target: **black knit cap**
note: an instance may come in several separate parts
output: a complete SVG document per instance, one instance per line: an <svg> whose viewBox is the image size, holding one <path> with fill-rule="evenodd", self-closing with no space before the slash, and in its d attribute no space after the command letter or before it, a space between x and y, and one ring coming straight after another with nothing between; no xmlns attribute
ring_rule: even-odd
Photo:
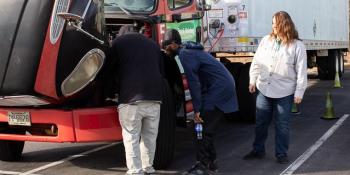
<svg viewBox="0 0 350 175"><path fill-rule="evenodd" d="M168 45L169 45L174 42L175 43L180 45L182 43L180 34L179 33L176 29L169 29L169 31L168 29L164 35L163 42L162 41L162 46L163 48Z"/></svg>

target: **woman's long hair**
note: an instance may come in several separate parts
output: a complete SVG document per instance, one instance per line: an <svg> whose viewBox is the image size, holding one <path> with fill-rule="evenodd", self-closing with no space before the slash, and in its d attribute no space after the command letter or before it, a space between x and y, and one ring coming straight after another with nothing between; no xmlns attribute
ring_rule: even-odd
<svg viewBox="0 0 350 175"><path fill-rule="evenodd" d="M279 11L273 15L273 18L275 18L275 24L277 28L277 34L274 34L273 29L270 35L273 38L277 38L277 36L278 35L278 38L280 38L283 44L289 45L290 44L294 41L294 39L300 40L299 37L298 33L292 20L290 16L287 12L283 11Z"/></svg>

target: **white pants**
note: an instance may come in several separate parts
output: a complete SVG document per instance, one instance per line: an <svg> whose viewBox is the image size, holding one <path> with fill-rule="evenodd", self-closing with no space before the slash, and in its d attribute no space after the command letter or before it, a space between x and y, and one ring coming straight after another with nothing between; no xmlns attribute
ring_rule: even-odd
<svg viewBox="0 0 350 175"><path fill-rule="evenodd" d="M160 103L156 102L140 102L133 104L122 104L118 105L119 119L122 129L123 141L125 149L127 167L128 169L127 174L143 174L143 172L152 173L154 172L153 166L153 162L155 153L156 145L156 140L158 132L158 128L160 115Z"/></svg>

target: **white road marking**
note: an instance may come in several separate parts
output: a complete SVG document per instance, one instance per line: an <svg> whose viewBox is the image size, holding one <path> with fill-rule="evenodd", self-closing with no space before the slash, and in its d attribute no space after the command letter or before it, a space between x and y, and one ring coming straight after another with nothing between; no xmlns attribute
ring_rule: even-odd
<svg viewBox="0 0 350 175"><path fill-rule="evenodd" d="M0 170L0 174L3 175L17 175L21 173L21 172L8 171L4 171ZM40 175L38 174L30 174L33 175Z"/></svg>
<svg viewBox="0 0 350 175"><path fill-rule="evenodd" d="M294 173L311 155L330 137L343 123L349 116L349 114L345 114L321 137L318 141L316 141L314 145L313 145L307 150L297 159L288 167L279 175L290 175Z"/></svg>
<svg viewBox="0 0 350 175"><path fill-rule="evenodd" d="M32 170L27 171L23 173L18 174L20 175L32 175L32 173L33 173L44 170L63 163L67 161L73 160L80 157L88 155L88 154L96 152L113 146L119 144L123 142L115 142L117 143L113 143L103 146L87 151L76 155L73 155L55 162L53 162L49 164L42 166Z"/></svg>
<svg viewBox="0 0 350 175"><path fill-rule="evenodd" d="M20 172L6 171L4 171L0 170L0 174L3 175L16 175L20 173Z"/></svg>

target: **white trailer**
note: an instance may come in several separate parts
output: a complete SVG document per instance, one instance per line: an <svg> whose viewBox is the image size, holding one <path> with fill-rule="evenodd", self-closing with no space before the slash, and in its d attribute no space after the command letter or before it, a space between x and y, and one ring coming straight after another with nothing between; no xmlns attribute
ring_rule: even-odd
<svg viewBox="0 0 350 175"><path fill-rule="evenodd" d="M306 46L308 54L308 68L318 65L319 79L334 79L336 71L339 71L340 77L344 69L343 65L344 61L343 52L347 50L349 42L348 10L349 4L348 0L285 0L281 1L271 0L210 0L206 2L212 6L211 10L207 12L203 19L203 24L204 30L203 34L204 38L204 44L207 50L213 53L236 53L236 55L247 55L249 53L254 53L261 38L265 35L270 33L273 14L279 11L285 11L289 13L293 20L299 33L300 38L302 39Z"/></svg>
<svg viewBox="0 0 350 175"><path fill-rule="evenodd" d="M337 71L340 77L344 70L344 54L349 47L348 4L348 0L282 0L278 1L274 0L207 0L207 3L211 5L211 10L205 13L202 23L203 25L203 33L202 38L205 48L223 62L235 78L240 109L239 116L250 121L254 120L255 116L255 97L248 92L249 76L249 71L250 63L261 39L272 31L272 18L273 14L279 11L285 11L289 13L294 22L299 34L300 39L304 42L307 49L308 61L308 67L311 68L317 65L318 71L318 77L321 79L334 79Z"/></svg>

